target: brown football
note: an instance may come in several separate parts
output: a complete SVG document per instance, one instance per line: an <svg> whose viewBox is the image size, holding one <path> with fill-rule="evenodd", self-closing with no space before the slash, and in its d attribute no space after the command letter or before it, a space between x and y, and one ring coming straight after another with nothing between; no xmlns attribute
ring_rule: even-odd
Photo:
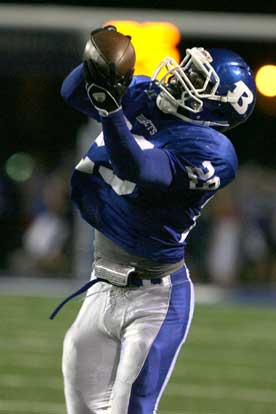
<svg viewBox="0 0 276 414"><path fill-rule="evenodd" d="M136 57L134 48L131 42L130 37L113 30L101 30L91 35L91 39L86 44L83 59L86 60L92 60L104 75L108 75L108 63L114 63L118 77L124 76L130 72L134 68Z"/></svg>

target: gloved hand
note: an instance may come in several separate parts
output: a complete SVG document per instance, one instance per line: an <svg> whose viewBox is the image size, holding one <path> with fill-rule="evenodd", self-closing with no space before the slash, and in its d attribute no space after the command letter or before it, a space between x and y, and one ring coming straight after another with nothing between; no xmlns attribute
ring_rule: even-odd
<svg viewBox="0 0 276 414"><path fill-rule="evenodd" d="M108 62L102 55L100 50L94 46L93 40L93 36L100 31L107 30L116 30L115 26L107 26L104 28L97 29L91 32L91 40L88 41L85 48L83 59L83 70L87 93L90 100L93 105L102 116L106 116L110 113L119 109L126 89L131 81L133 73L132 69L124 76L119 75L116 70L116 65L112 62Z"/></svg>
<svg viewBox="0 0 276 414"><path fill-rule="evenodd" d="M121 107L121 102L128 85L132 79L122 82L117 82L115 79L115 65L111 63L109 65L109 76L107 77L103 76L99 71L96 64L90 62L89 67L87 61L84 61L84 65L83 67L87 93L89 98L91 102L94 106L99 112L103 116L107 116L111 112L115 111Z"/></svg>

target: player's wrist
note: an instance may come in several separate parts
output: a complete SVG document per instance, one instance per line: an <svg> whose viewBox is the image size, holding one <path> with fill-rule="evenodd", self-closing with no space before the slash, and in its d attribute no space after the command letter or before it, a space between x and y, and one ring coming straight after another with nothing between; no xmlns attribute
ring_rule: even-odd
<svg viewBox="0 0 276 414"><path fill-rule="evenodd" d="M125 124L125 121L123 111L121 106L111 111L106 114L100 114L103 119L109 120L115 122L122 122L122 120Z"/></svg>
<svg viewBox="0 0 276 414"><path fill-rule="evenodd" d="M108 112L104 110L98 110L99 113L101 117L106 118L113 119L117 118L117 115L120 111L122 114L122 108L120 105L119 107L109 112Z"/></svg>

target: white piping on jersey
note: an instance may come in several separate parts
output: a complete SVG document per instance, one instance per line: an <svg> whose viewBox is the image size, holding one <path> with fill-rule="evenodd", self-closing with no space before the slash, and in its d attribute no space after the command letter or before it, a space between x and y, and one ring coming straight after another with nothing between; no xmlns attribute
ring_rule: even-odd
<svg viewBox="0 0 276 414"><path fill-rule="evenodd" d="M134 134L131 134L134 136L135 140L139 146L142 150L146 149L150 149L155 147L154 146L151 142L147 140L142 136Z"/></svg>
<svg viewBox="0 0 276 414"><path fill-rule="evenodd" d="M140 135L134 134L132 134L135 140L139 146L142 150L154 148L154 145L144 137ZM98 147L105 146L103 135L103 132L101 132L97 137L95 140L95 144L96 143ZM125 117L123 118L125 119L128 129L131 130L132 126L132 125L129 120Z"/></svg>
<svg viewBox="0 0 276 414"><path fill-rule="evenodd" d="M86 156L86 157L80 160L80 161L75 168L76 169L80 171L85 173L92 174L94 169L95 164L90 158Z"/></svg>
<svg viewBox="0 0 276 414"><path fill-rule="evenodd" d="M179 243L184 243L184 242L186 239L190 231L190 229L182 233L180 238Z"/></svg>
<svg viewBox="0 0 276 414"><path fill-rule="evenodd" d="M96 143L98 147L103 146L105 146L103 135L103 132L101 132L97 137L95 140L95 144Z"/></svg>
<svg viewBox="0 0 276 414"><path fill-rule="evenodd" d="M115 192L119 195L125 195L130 194L134 191L136 184L127 180L122 180L114 174L113 170L103 166L99 166L99 173L105 182L110 185ZM89 174L93 174L95 163L87 156L79 162L75 168L77 170Z"/></svg>
<svg viewBox="0 0 276 414"><path fill-rule="evenodd" d="M116 193L116 194L120 195L124 195L131 194L134 190L136 184L127 180L122 180L117 176L114 174L113 170L103 166L99 166L99 173L107 184L109 184Z"/></svg>
<svg viewBox="0 0 276 414"><path fill-rule="evenodd" d="M215 195L211 195L200 207L200 211L199 214L195 215L194 216L192 219L193 220L193 224L187 230L181 234L180 238L179 243L184 243L184 242L192 229L196 226L197 222L197 219L200 217L202 209L206 206L206 205L214 196Z"/></svg>
<svg viewBox="0 0 276 414"><path fill-rule="evenodd" d="M135 139L135 140L139 146L142 150L147 149L155 148L154 147L154 145L143 136L135 134L132 133L132 134ZM132 125L130 121L124 116L125 121L129 130L133 129L132 128Z"/></svg>

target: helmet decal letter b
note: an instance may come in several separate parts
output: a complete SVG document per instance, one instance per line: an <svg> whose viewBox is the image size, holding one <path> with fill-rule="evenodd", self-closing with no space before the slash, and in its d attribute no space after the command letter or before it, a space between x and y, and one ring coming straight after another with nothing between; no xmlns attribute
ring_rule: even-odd
<svg viewBox="0 0 276 414"><path fill-rule="evenodd" d="M247 110L249 105L253 102L254 97L252 92L244 82L240 80L241 81L239 81L235 83L236 87L233 91L229 91L227 95L228 98L236 98L237 102L233 103L229 102L235 110L241 115L245 114Z"/></svg>

